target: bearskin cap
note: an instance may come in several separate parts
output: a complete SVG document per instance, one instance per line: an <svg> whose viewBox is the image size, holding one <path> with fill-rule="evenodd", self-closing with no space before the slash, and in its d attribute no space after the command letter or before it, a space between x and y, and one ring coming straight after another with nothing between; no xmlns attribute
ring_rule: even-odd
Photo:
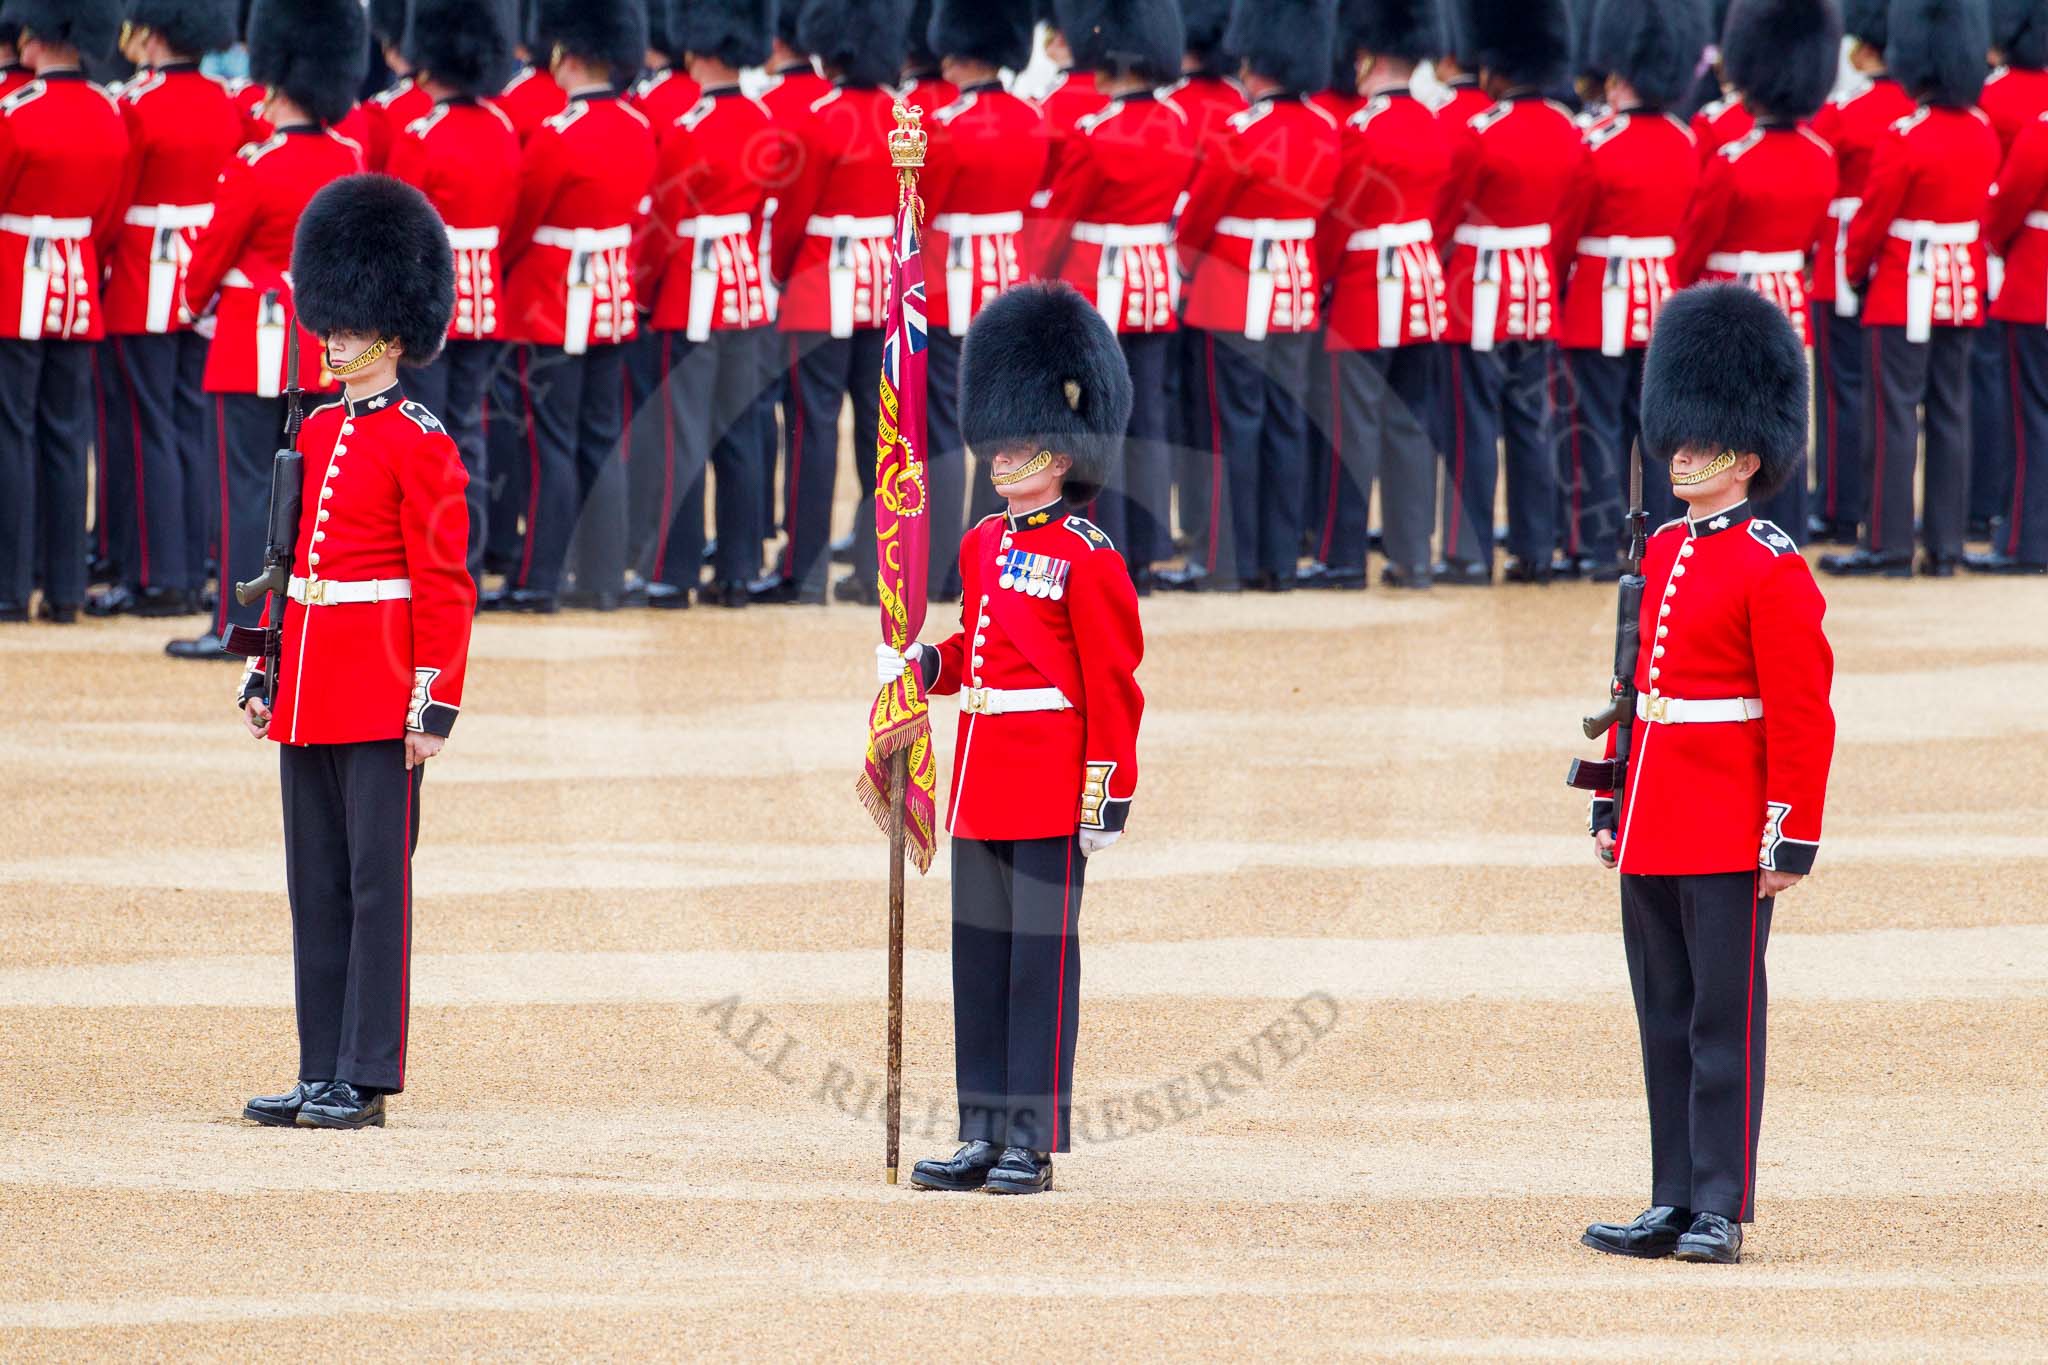
<svg viewBox="0 0 2048 1365"><path fill-rule="evenodd" d="M339 122L355 105L367 70L369 47L365 10L359 0L257 0L249 21L248 54L250 79L280 92L323 126Z"/></svg>
<svg viewBox="0 0 2048 1365"><path fill-rule="evenodd" d="M2048 0L1991 0L1992 47L2001 53L2009 67L2027 70L2048 70Z"/></svg>
<svg viewBox="0 0 2048 1365"><path fill-rule="evenodd" d="M923 35L932 54L970 58L1021 72L1031 59L1034 21L1029 0L936 0Z"/></svg>
<svg viewBox="0 0 2048 1365"><path fill-rule="evenodd" d="M440 351L454 313L453 259L443 221L419 190L387 175L355 174L331 182L314 196L299 218L291 255L294 301L303 325L318 338L345 331L390 337L403 345L403 362L416 367L430 363Z"/></svg>
<svg viewBox="0 0 2048 1365"><path fill-rule="evenodd" d="M763 66L769 59L775 23L776 0L667 0L671 55L679 60L688 52L710 57L736 68Z"/></svg>
<svg viewBox="0 0 2048 1365"><path fill-rule="evenodd" d="M83 58L99 62L113 53L124 17L122 0L6 0L0 7L0 30L17 42L23 30L52 43L74 46Z"/></svg>
<svg viewBox="0 0 2048 1365"><path fill-rule="evenodd" d="M615 82L629 81L642 67L648 46L647 15L642 0L539 0L535 13L532 48L542 55L557 47L582 60L608 66Z"/></svg>
<svg viewBox="0 0 2048 1365"><path fill-rule="evenodd" d="M798 46L841 75L848 86L872 88L892 86L899 80L904 61L908 26L909 0L802 0L797 23Z"/></svg>
<svg viewBox="0 0 2048 1365"><path fill-rule="evenodd" d="M1806 120L1819 110L1835 83L1842 34L1833 0L1736 0L1730 12L1722 44L1722 67L1727 78L1753 110L1782 119Z"/></svg>
<svg viewBox="0 0 2048 1365"><path fill-rule="evenodd" d="M1753 497L1766 497L1796 474L1807 448L1809 373L1804 342L1778 305L1744 285L1726 283L1696 285L1672 296L1659 315L1646 358L1641 403L1643 454L1665 462L1686 447L1756 454L1762 464L1749 489Z"/></svg>
<svg viewBox="0 0 2048 1365"><path fill-rule="evenodd" d="M1691 87L1705 50L1712 39L1705 0L1598 0L1590 29L1586 66L1600 73L1627 81L1650 107L1664 109L1680 101Z"/></svg>
<svg viewBox="0 0 2048 1365"><path fill-rule="evenodd" d="M1473 74L1488 70L1514 84L1547 88L1560 83L1571 69L1573 51L1571 14L1565 0L1462 0L1457 40L1462 48L1458 64Z"/></svg>
<svg viewBox="0 0 2048 1365"><path fill-rule="evenodd" d="M1130 72L1163 84L1178 78L1187 41L1176 0L1057 0L1054 25L1066 39L1078 70Z"/></svg>
<svg viewBox="0 0 2048 1365"><path fill-rule="evenodd" d="M239 37L238 20L234 0L131 0L126 17L131 24L154 31L174 53L184 56L196 56L230 48Z"/></svg>
<svg viewBox="0 0 2048 1365"><path fill-rule="evenodd" d="M507 31L505 7L497 2L479 6L475 0L415 0L402 49L406 61L435 80L470 94L494 92L503 86L514 66L512 35Z"/></svg>
<svg viewBox="0 0 2048 1365"><path fill-rule="evenodd" d="M1443 54L1447 48L1446 28L1439 0L1341 0L1338 13L1338 42L1337 65L1342 68L1362 50L1398 61L1417 64Z"/></svg>
<svg viewBox="0 0 2048 1365"><path fill-rule="evenodd" d="M1968 108L1977 102L1988 74L1987 55L1990 43L1989 16L1985 0L1893 0L1888 17L1887 68L1908 94L1938 108Z"/></svg>
<svg viewBox="0 0 2048 1365"><path fill-rule="evenodd" d="M1332 69L1336 35L1336 0L1237 0L1224 40L1224 47L1256 74L1278 83L1284 90L1304 92L1327 88Z"/></svg>

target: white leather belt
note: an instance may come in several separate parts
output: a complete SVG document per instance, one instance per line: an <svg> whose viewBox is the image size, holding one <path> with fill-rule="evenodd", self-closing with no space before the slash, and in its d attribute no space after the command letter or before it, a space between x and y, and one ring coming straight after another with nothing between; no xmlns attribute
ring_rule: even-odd
<svg viewBox="0 0 2048 1365"><path fill-rule="evenodd" d="M2039 230L2048 230L2048 212L2034 211L2028 213L2023 220L2026 227Z"/></svg>
<svg viewBox="0 0 2048 1365"><path fill-rule="evenodd" d="M702 215L683 220L676 225L676 232L679 237L702 240L736 236L751 236L753 229L753 220L747 213Z"/></svg>
<svg viewBox="0 0 2048 1365"><path fill-rule="evenodd" d="M1744 698L1689 700L1659 696L1653 697L1639 693L1636 700L1637 719L1663 724L1737 723L1761 719L1764 713L1762 699Z"/></svg>
<svg viewBox="0 0 2048 1365"><path fill-rule="evenodd" d="M1059 711L1071 709L1071 704L1058 688L1023 689L966 688L961 691L960 708L963 714L993 715L1028 712Z"/></svg>
<svg viewBox="0 0 2048 1365"><path fill-rule="evenodd" d="M446 234L452 249L458 251L480 251L496 249L500 243L500 230L495 227L461 228L447 227Z"/></svg>
<svg viewBox="0 0 2048 1365"><path fill-rule="evenodd" d="M91 218L56 218L44 216L31 216L8 213L0 215L0 231L43 240L83 240L91 237L93 224Z"/></svg>
<svg viewBox="0 0 2048 1365"><path fill-rule="evenodd" d="M631 245L632 231L629 224L606 228L566 228L551 226L542 226L535 229L532 238L533 244L570 250L579 253L590 253L623 249Z"/></svg>
<svg viewBox="0 0 2048 1365"><path fill-rule="evenodd" d="M230 287L252 289L256 287L251 279L239 267L229 269L223 276L222 281L223 287Z"/></svg>
<svg viewBox="0 0 2048 1365"><path fill-rule="evenodd" d="M1978 240L1979 224L1975 221L1959 223L1940 223L1923 220L1899 220L1892 221L1888 230L1892 237L1916 243L1924 242L1933 245L1957 246L1972 244Z"/></svg>
<svg viewBox="0 0 2048 1365"><path fill-rule="evenodd" d="M1072 229L1072 240L1092 245L1124 247L1150 245L1170 246L1174 238L1172 225L1166 223L1144 224L1111 224L1088 222L1077 222Z"/></svg>
<svg viewBox="0 0 2048 1365"><path fill-rule="evenodd" d="M129 225L155 228L159 227L177 229L205 227L212 221L213 207L210 203L194 205L161 204L157 205L132 205L124 213L124 222Z"/></svg>
<svg viewBox="0 0 2048 1365"><path fill-rule="evenodd" d="M1806 258L1804 251L1759 252L1744 251L1740 252L1717 252L1709 254L1705 261L1706 269L1743 276L1775 273L1793 273L1804 269Z"/></svg>
<svg viewBox="0 0 2048 1365"><path fill-rule="evenodd" d="M303 578L294 574L289 581L288 596L293 600L309 606L325 606L408 599L413 595L410 579L343 581Z"/></svg>
<svg viewBox="0 0 2048 1365"><path fill-rule="evenodd" d="M1667 258L1676 254L1676 241L1670 237L1645 237L1608 236L1604 237L1581 237L1576 244L1576 253L1603 259L1640 260L1655 260Z"/></svg>
<svg viewBox="0 0 2048 1365"><path fill-rule="evenodd" d="M987 214L946 213L938 215L931 220L931 228L954 237L979 237L1020 233L1023 228L1023 214L1020 210Z"/></svg>
<svg viewBox="0 0 2048 1365"><path fill-rule="evenodd" d="M1305 241L1314 239L1317 224L1313 218L1283 220L1271 219L1250 219L1226 215L1217 222L1216 231L1221 235L1256 241Z"/></svg>
<svg viewBox="0 0 2048 1365"><path fill-rule="evenodd" d="M1427 219L1407 222L1386 224L1376 228L1356 231L1347 239L1346 250L1353 252L1371 251L1383 248L1398 248L1421 244L1431 241L1434 235L1432 225Z"/></svg>
<svg viewBox="0 0 2048 1365"><path fill-rule="evenodd" d="M1852 218L1862 204L1860 197L1843 197L1831 200L1827 208L1827 216L1837 220Z"/></svg>
<svg viewBox="0 0 2048 1365"><path fill-rule="evenodd" d="M847 215L824 216L820 215L810 217L806 225L807 235L830 238L871 239L892 237L894 230L894 220L885 216L863 217Z"/></svg>
<svg viewBox="0 0 2048 1365"><path fill-rule="evenodd" d="M1551 227L1547 224L1510 228L1468 224L1459 226L1454 230L1453 239L1456 243L1482 250L1504 251L1547 247L1551 240Z"/></svg>

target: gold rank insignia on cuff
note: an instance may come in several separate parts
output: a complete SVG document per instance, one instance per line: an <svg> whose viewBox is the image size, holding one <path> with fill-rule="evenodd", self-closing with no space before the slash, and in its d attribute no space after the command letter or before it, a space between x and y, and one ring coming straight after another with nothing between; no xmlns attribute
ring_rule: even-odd
<svg viewBox="0 0 2048 1365"><path fill-rule="evenodd" d="M1016 591L1029 596L1058 600L1063 598L1072 563L1049 556L1013 549L1003 553L998 562L1000 571L999 584L1003 589Z"/></svg>

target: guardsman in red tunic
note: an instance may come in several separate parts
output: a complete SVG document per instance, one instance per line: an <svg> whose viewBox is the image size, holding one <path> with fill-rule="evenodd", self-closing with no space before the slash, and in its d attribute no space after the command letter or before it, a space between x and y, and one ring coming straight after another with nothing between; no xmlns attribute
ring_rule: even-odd
<svg viewBox="0 0 2048 1365"><path fill-rule="evenodd" d="M1651 1207L1629 1224L1595 1224L1584 1231L1583 1244L1611 1255L1734 1263L1755 1210L1756 1151L1765 1089L1766 953L1775 899L1813 870L1836 731L1830 696L1834 660L1821 626L1826 604L1790 535L1752 514L1753 501L1793 474L1806 447L1808 384L1805 348L1780 309L1755 291L1728 283L1686 289L1668 304L1651 345L1643 394L1642 455L1667 464L1686 514L1658 529L1647 545L1632 737L1624 790L1595 796L1591 824L1599 858L1620 872L1623 938L1638 1019L1651 1124Z"/></svg>
<svg viewBox="0 0 2048 1365"><path fill-rule="evenodd" d="M106 272L104 303L108 339L101 382L111 393L104 507L113 526L113 556L121 579L87 601L90 615L182 616L200 610L214 465L204 437L207 410L202 387L208 344L183 306L183 277L193 235L210 220L219 173L241 144L241 118L221 84L200 73L198 55L226 48L235 38L232 0L135 0L128 12L125 47L140 60L138 76L124 87L118 102L128 131L129 153L116 212L100 229Z"/></svg>
<svg viewBox="0 0 2048 1365"><path fill-rule="evenodd" d="M1567 197L1556 232L1556 256L1564 270L1558 458L1565 494L1562 569L1574 576L1617 578L1627 487L1626 464L1638 430L1642 363L1658 313L1673 290L1678 236L1700 175L1691 132L1667 109L1686 95L1710 36L1698 0L1602 0L1594 15L1589 53L1605 77L1606 114L1586 128L1584 168ZM1511 504L1511 540L1536 550L1535 560L1518 557L1504 570L1509 581L1545 582L1554 563L1536 525L1515 531L1515 514L1534 510ZM1658 497L1652 512L1669 510L1669 500Z"/></svg>
<svg viewBox="0 0 2048 1365"><path fill-rule="evenodd" d="M931 47L929 32L935 8L934 0L915 0L910 6L906 29L906 54L897 95L902 102L919 113L924 127L929 129L934 115L957 100L961 92L959 84L944 74L941 63L944 54ZM1023 62L1009 63L1012 70L1021 71L1029 56L1028 42ZM991 0L990 9L999 13L1003 7L999 0Z"/></svg>
<svg viewBox="0 0 2048 1365"><path fill-rule="evenodd" d="M85 77L81 62L100 59L115 46L121 8L110 0L7 0L4 20L19 36L19 53L36 75L0 101L0 313L9 330L0 344L0 622L27 620L30 591L41 582L45 620L74 622L86 592L87 450L91 437L93 346L105 336L98 241L107 240L119 201L128 150L128 132L112 97Z"/></svg>
<svg viewBox="0 0 2048 1365"><path fill-rule="evenodd" d="M1451 135L1410 89L1417 66L1444 50L1444 25L1435 0L1379 0L1347 10L1343 44L1367 103L1345 123L1338 183L1318 235L1319 271L1334 285L1327 321L1325 364L1335 400L1324 517L1313 526L1319 570L1309 586L1358 589L1366 586L1367 514L1375 481L1379 484L1385 583L1423 589L1429 585L1436 496L1435 406L1441 341L1447 321L1447 297L1433 217L1450 169Z"/></svg>
<svg viewBox="0 0 2048 1365"><path fill-rule="evenodd" d="M1317 349L1323 287L1316 263L1315 231L1334 189L1340 152L1337 123L1303 94L1326 83L1335 37L1334 0L1238 0L1223 46L1240 57L1250 107L1229 121L1230 137L1211 149L1197 170L1177 232L1176 252L1189 281L1183 323L1205 331L1204 390L1212 446L1223 474L1214 487L1216 535L1201 586L1288 591L1295 585L1302 546L1309 433L1304 398Z"/></svg>
<svg viewBox="0 0 2048 1365"><path fill-rule="evenodd" d="M551 52L551 73L569 98L562 112L545 121L524 146L517 206L503 242L506 338L513 343L512 364L500 366L494 402L498 410L522 415L518 426L528 468L524 544L505 588L483 595L484 609L550 613L560 607L572 536L577 550L574 603L611 611L621 603L626 558L628 492L621 450L624 414L624 347L639 331L630 249L653 183L655 143L646 118L615 92L639 67L646 49L645 13L639 0L541 0L535 39Z"/></svg>
<svg viewBox="0 0 2048 1365"><path fill-rule="evenodd" d="M967 495L967 451L959 433L958 373L961 346L973 318L989 301L1034 273L1023 226L1042 179L1049 141L1044 119L1035 105L1003 89L1000 70L1022 70L1032 53L1033 21L1029 0L939 0L933 10L927 42L939 55L940 69L959 94L924 120L929 145L919 188L926 210L924 249L941 267L926 275L929 348L927 470L931 482L930 595L937 600L956 599L961 589L955 554Z"/></svg>
<svg viewBox="0 0 2048 1365"><path fill-rule="evenodd" d="M1816 372L1814 487L1813 510L1806 528L1812 541L1854 545L1868 508L1868 490L1862 463L1865 349L1860 316L1861 296L1845 275L1847 237L1861 198L1873 152L1893 124L1915 112L1915 102L1885 70L1884 57L1888 27L1888 0L1846 0L1843 10L1854 81L1815 115L1812 130L1836 150L1838 191L1815 247L1812 270Z"/></svg>
<svg viewBox="0 0 2048 1365"><path fill-rule="evenodd" d="M939 645L916 644L905 654L878 646L878 678L887 685L915 666L928 693L962 698L946 825L952 836L952 953L960 1148L952 1158L917 1162L911 1184L927 1190L1033 1194L1052 1188L1052 1155L1071 1150L1070 1114L1080 983L1079 921L1087 863L1122 836L1137 783L1137 743L1143 700L1135 675L1144 653L1138 601L1123 559L1107 535L1078 514L1107 479L1127 427L1133 386L1115 339L1089 300L1063 283L1025 285L994 301L976 319L964 350L962 415L965 438L990 464L1009 504L968 531L959 555L965 593L961 630Z"/></svg>
<svg viewBox="0 0 2048 1365"><path fill-rule="evenodd" d="M1546 407L1557 323L1561 246L1552 239L1568 192L1581 174L1586 154L1582 135L1570 112L1542 95L1569 66L1570 26L1564 0L1525 5L1508 0L1470 0L1462 16L1484 88L1499 101L1469 123L1470 136L1456 146L1446 273L1450 297L1446 339L1452 348L1446 399L1447 463L1437 581L1478 586L1492 582L1494 512L1501 445L1506 449L1510 552L1524 564L1541 564L1557 544L1558 478Z"/></svg>
<svg viewBox="0 0 2048 1365"><path fill-rule="evenodd" d="M249 733L279 742L300 1055L297 1084L285 1093L251 1099L243 1116L262 1125L348 1129L385 1126L387 1096L405 1089L411 941L411 859L418 837L423 772L450 734L462 700L475 591L467 569L466 478L456 447L430 409L402 397L397 368L430 359L449 331L454 291L444 226L420 192L389 177L358 174L330 184L305 210L290 261L301 315L344 384L343 396L307 414L296 445L303 458L302 508L287 593L268 607L284 613L276 678L267 678L259 650L245 675L240 700Z"/></svg>
<svg viewBox="0 0 2048 1365"><path fill-rule="evenodd" d="M1065 4L1060 0L1038 0L1037 9L1043 24L1045 54L1056 69L1052 81L1036 100L1046 120L1049 144L1043 182L1033 201L1033 237L1055 238L1072 225L1040 221L1066 149L1082 118L1099 111L1109 100L1095 85L1090 71L1076 68L1073 50L1063 32Z"/></svg>
<svg viewBox="0 0 2048 1365"><path fill-rule="evenodd" d="M1035 271L1046 278L1062 278L1095 303L1120 340L1136 393L1125 452L1094 507L1105 530L1120 546L1141 596L1151 591L1154 561L1171 556L1168 384L1178 320L1179 270L1172 247L1172 217L1197 165L1196 128L1176 102L1158 92L1181 66L1185 44L1172 6L1141 0L1137 3L1063 4L1067 32L1075 35L1071 55L1110 102L1076 123L1036 228Z"/></svg>
<svg viewBox="0 0 2048 1365"><path fill-rule="evenodd" d="M196 234L184 281L184 308L195 316L211 315L212 333L203 386L212 401L205 437L219 474L220 527L214 632L166 646L172 657L225 659L218 635L230 625L254 625L259 609L238 604L233 593L234 575L261 558L273 456L284 421L288 330L297 325L287 267L293 234L304 206L326 183L361 170L361 148L330 127L352 109L367 59L368 41L362 7L353 0L264 0L251 19L249 48L251 76L269 92L263 111L272 131L263 141L244 145L220 173L211 221ZM332 388L318 345L300 327L298 379L303 388L316 393Z"/></svg>
<svg viewBox="0 0 2048 1365"><path fill-rule="evenodd" d="M2048 113L2022 130L2005 162L1992 197L1986 231L1988 247L2005 258L2004 286L1991 311L2007 350L2008 401L2013 417L2013 466L2009 499L1988 551L1966 557L1966 567L1974 572L1997 574L2048 574Z"/></svg>
<svg viewBox="0 0 2048 1365"><path fill-rule="evenodd" d="M563 112L568 102L568 94L552 76L544 54L538 63L525 45L533 24L535 0L519 0L518 9L520 17L514 36L521 63L492 102L513 124L522 146L551 118Z"/></svg>
<svg viewBox="0 0 2048 1365"><path fill-rule="evenodd" d="M455 273L455 304L446 344L430 363L415 367L405 377L406 392L435 413L460 452L468 477L470 543L467 560L473 579L481 580L488 519L489 462L486 408L493 372L501 354L505 305L502 248L518 195L521 152L514 126L479 93L496 89L512 60L511 36L502 26L503 8L491 5L479 14L473 0L415 0L404 53L415 85L430 101L427 111L398 130L388 158L388 173L422 190L446 226Z"/></svg>
<svg viewBox="0 0 2048 1365"><path fill-rule="evenodd" d="M1823 104L1834 81L1841 40L1839 17L1830 0L1737 0L1722 47L1722 66L1757 120L1751 132L1710 157L1683 232L1677 272L1679 284L1732 280L1755 289L1779 305L1805 342L1815 335L1806 269L1809 246L1829 227L1828 209L1838 193L1834 150L1806 124ZM1801 538L1806 528L1806 461L1757 512Z"/></svg>
<svg viewBox="0 0 2048 1365"><path fill-rule="evenodd" d="M1987 320L1986 254L1980 230L2001 159L1997 133L1974 103L1982 88L1989 29L1984 5L1950 0L1893 0L1887 54L1890 71L1918 102L1915 113L1893 125L1877 145L1847 244L1846 278L1863 293L1864 344L1867 361L1865 468L1870 472L1871 504L1861 548L1822 559L1820 568L1833 574L1910 577L1914 570L1914 475L1924 437L1926 476L1921 506L1926 548L1923 573L1951 576L1962 561L1969 471L1971 335Z"/></svg>
<svg viewBox="0 0 2048 1365"><path fill-rule="evenodd" d="M832 78L832 87L791 130L800 141L797 178L779 200L773 232L773 270L781 286L779 328L788 352L790 428L784 522L788 533L777 575L753 594L757 601L824 601L842 408L852 402L854 451L875 449L884 334L882 326L892 254L897 185L887 148L903 41L901 9L891 0L809 0L799 14L799 38ZM875 601L874 460L863 454L852 462L860 485L851 550L853 573L836 587L840 600Z"/></svg>
<svg viewBox="0 0 2048 1365"><path fill-rule="evenodd" d="M373 37L380 55L372 60L382 61L396 79L361 105L364 127L365 167L370 171L385 171L395 143L411 123L432 111L435 97L422 87L413 63L406 57L409 0L372 0L369 9ZM482 24L495 28L503 7L494 1L481 5L472 4L470 10Z"/></svg>
<svg viewBox="0 0 2048 1365"><path fill-rule="evenodd" d="M646 266L658 371L666 377L654 407L638 424L657 440L635 448L660 475L651 493L661 519L647 567L651 605L686 605L670 597L695 588L701 601L735 609L747 605L764 535L759 484L767 460L755 416L762 380L762 337L772 329L766 266L757 253L767 193L757 169L778 135L769 110L740 91L740 71L766 61L770 45L770 14L758 0L679 0L670 10L674 45L701 91L699 101L663 132ZM705 469L715 470L716 555L711 586L698 587L704 555Z"/></svg>

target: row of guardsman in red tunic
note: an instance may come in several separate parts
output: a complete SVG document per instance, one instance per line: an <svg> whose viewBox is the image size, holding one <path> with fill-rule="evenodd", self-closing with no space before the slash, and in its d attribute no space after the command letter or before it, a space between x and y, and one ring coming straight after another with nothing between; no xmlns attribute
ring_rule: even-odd
<svg viewBox="0 0 2048 1365"><path fill-rule="evenodd" d="M1832 0L1737 0L1718 39L1721 97L1680 121L1713 33L1704 0L1602 0L1576 33L1566 1L1386 0L1354 6L1143 0L905 6L894 0L753 4L537 3L518 16L448 0L372 4L368 22L397 83L360 104L362 11L349 0L262 0L240 34L228 0L105 0L138 75L110 92L80 76L99 6L61 6L20 30L0 113L0 312L20 324L0 355L0 617L75 615L95 557L108 581L90 609L177 615L210 598L216 630L243 612L220 587L257 557L294 311L284 266L300 208L323 183L368 168L418 184L448 223L459 301L445 356L407 385L447 423L472 471L473 572L501 574L486 607L822 600L828 587L842 410L850 406L862 490L870 479L894 178L884 141L900 99L924 114L935 547L986 494L956 433L959 341L979 307L1023 278L1065 278L1091 297L1119 334L1139 392L1123 465L1094 508L1146 589L1364 585L1372 501L1391 582L1492 582L1503 462L1510 579L1605 573L1615 558L1641 358L1664 297L1695 279L1739 278L1773 298L1816 346L1815 467L1772 509L1779 524L1860 545L1828 565L1851 573L1912 571L1916 464L1925 464L1922 567L1953 570L1972 530L1995 540L1973 567L2032 569L2048 558L2048 479L2028 467L2048 419L2048 19L2018 0L1848 0L1846 22ZM843 597L872 597L871 508L859 503ZM1040 40L1064 69L1037 101L1007 88ZM201 75L198 54L244 37L250 82ZM329 390L315 345L300 345L300 383ZM1858 76L1829 100L1842 33ZM1581 112L1557 99L1576 75Z"/></svg>

